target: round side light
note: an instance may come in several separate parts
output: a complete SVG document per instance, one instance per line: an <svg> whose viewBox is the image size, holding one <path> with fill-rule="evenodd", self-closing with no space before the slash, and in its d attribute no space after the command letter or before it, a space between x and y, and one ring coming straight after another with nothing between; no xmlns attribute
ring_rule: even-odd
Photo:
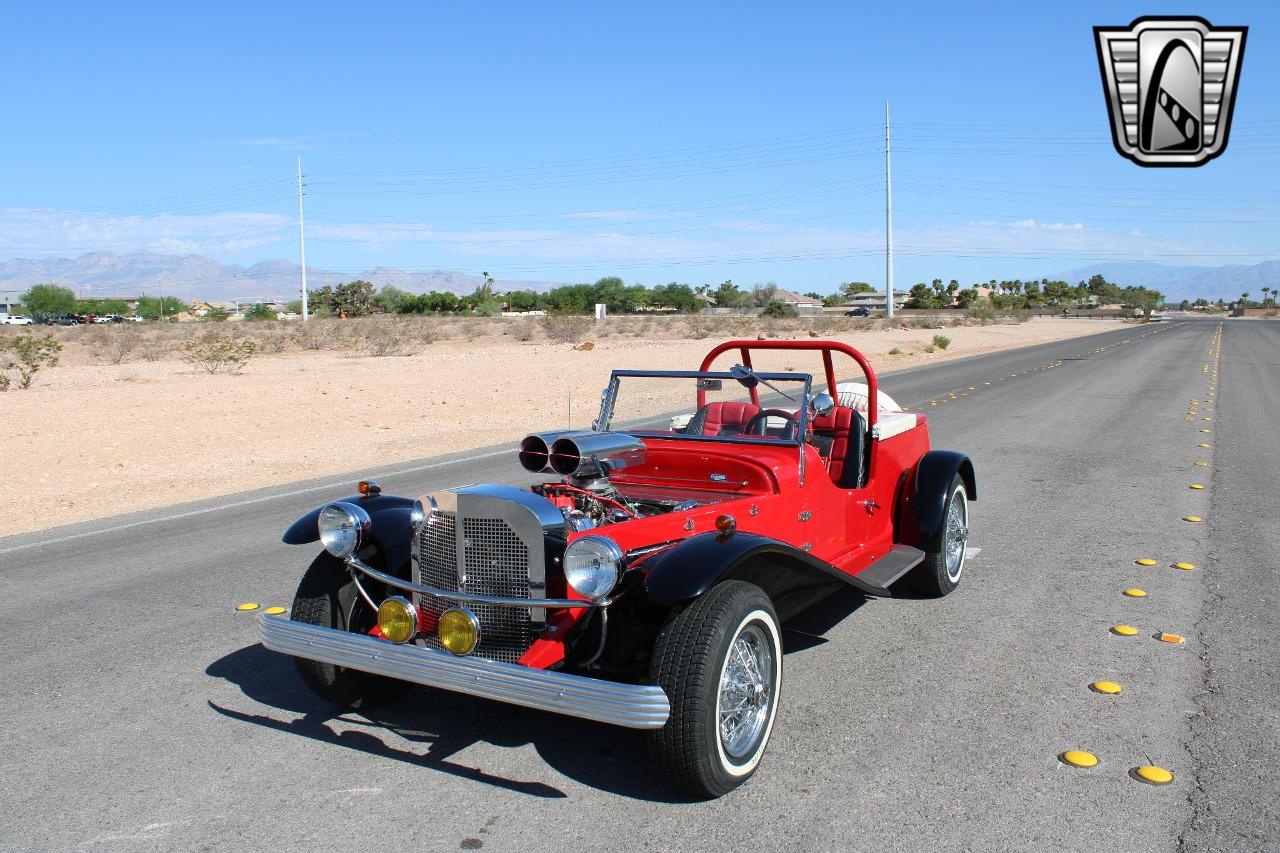
<svg viewBox="0 0 1280 853"><path fill-rule="evenodd" d="M471 653L478 644L480 637L480 624L475 614L465 607L455 607L447 610L441 614L437 622L437 636L443 647L454 655L462 656Z"/></svg>
<svg viewBox="0 0 1280 853"><path fill-rule="evenodd" d="M394 596L383 601L378 610L377 621L379 629L384 638L392 642L402 644L412 640L418 631L419 619L417 608L404 597Z"/></svg>

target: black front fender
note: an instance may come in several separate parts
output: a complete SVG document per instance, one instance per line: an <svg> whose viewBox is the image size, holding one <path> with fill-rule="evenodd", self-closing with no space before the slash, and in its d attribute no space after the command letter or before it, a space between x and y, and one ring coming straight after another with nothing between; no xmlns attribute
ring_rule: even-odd
<svg viewBox="0 0 1280 853"><path fill-rule="evenodd" d="M670 607L679 606L701 595L721 580L743 580L760 586L772 599L781 619L785 620L798 613L841 584L852 586L869 595L884 595L883 590L874 590L847 573L789 544L756 534L737 532L726 536L712 533L699 534L656 556L646 566L645 591L655 602Z"/></svg>
<svg viewBox="0 0 1280 853"><path fill-rule="evenodd" d="M921 544L927 545L936 536L942 525L943 514L951 485L955 477L959 476L964 484L968 499L972 501L977 499L976 481L973 464L967 456L959 452L946 450L932 450L925 453L917 463L911 487L903 498L910 506L915 528Z"/></svg>
<svg viewBox="0 0 1280 853"><path fill-rule="evenodd" d="M343 502L358 505L369 514L372 526L371 537L385 558L387 566L393 571L408 563L412 538L410 519L414 499L387 495L379 495L371 497L357 496L339 499ZM283 535L282 542L292 545L305 544L320 541L316 522L322 506L314 509L294 522Z"/></svg>

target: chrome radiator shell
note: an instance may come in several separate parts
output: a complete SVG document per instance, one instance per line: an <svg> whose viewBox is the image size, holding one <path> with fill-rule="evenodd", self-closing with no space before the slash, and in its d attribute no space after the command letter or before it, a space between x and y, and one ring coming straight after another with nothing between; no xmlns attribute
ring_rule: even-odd
<svg viewBox="0 0 1280 853"><path fill-rule="evenodd" d="M427 510L427 519L418 533L411 555L414 581L427 586L475 594L543 600L546 596L545 535L564 536L564 517L556 506L541 496L514 487L488 484L430 493L420 498ZM474 656L512 663L518 661L544 626L545 610L480 603L468 605L480 621L481 637ZM422 637L428 647L441 648L433 630L435 619L453 604L447 601L415 593L414 603L426 617Z"/></svg>

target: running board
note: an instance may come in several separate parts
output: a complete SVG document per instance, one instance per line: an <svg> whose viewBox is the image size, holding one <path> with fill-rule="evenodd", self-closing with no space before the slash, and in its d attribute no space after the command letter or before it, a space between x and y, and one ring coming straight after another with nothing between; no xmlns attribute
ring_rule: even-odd
<svg viewBox="0 0 1280 853"><path fill-rule="evenodd" d="M888 594L888 587L925 559L925 552L910 546L899 544L893 546L889 553L874 562L855 576L857 580L870 589L884 595Z"/></svg>

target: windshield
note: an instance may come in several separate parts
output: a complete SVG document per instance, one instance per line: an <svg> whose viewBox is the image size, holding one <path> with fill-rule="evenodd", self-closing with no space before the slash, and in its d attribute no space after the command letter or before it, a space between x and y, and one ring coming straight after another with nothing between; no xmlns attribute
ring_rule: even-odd
<svg viewBox="0 0 1280 853"><path fill-rule="evenodd" d="M756 373L736 367L734 372L660 371L614 371L596 428L649 436L666 436L707 440L797 443L807 424L807 402L812 378L806 374L784 373Z"/></svg>

